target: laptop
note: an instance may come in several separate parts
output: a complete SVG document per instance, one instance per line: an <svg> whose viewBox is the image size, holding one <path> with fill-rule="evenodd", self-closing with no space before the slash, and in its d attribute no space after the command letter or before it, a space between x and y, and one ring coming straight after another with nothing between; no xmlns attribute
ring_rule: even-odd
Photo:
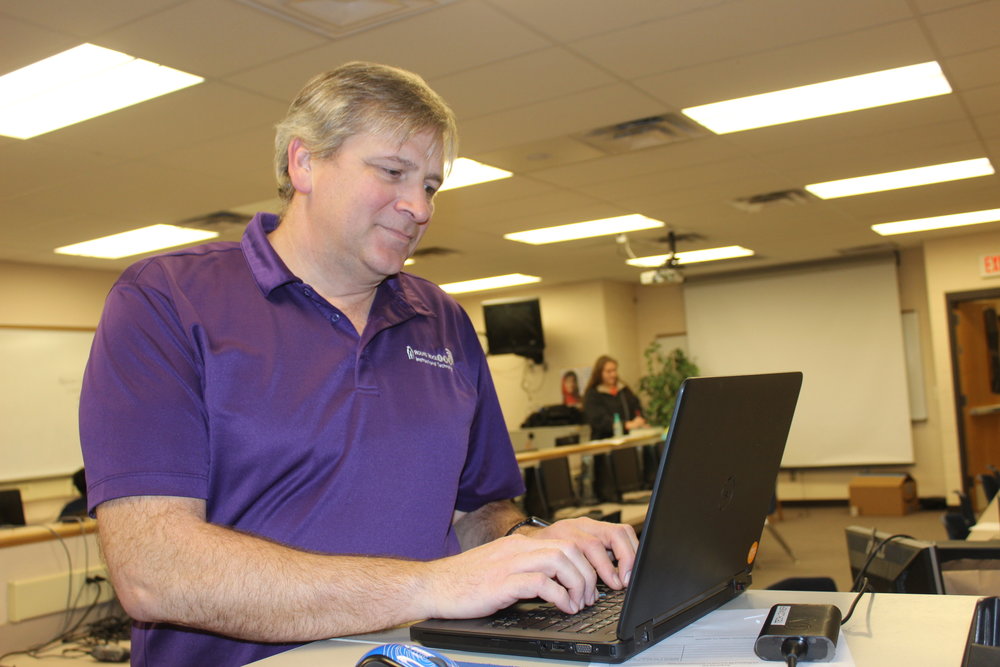
<svg viewBox="0 0 1000 667"><path fill-rule="evenodd" d="M430 619L410 626L411 639L430 647L569 660L615 663L624 661L736 597L750 585L751 574L802 381L801 372L741 376L688 378L680 389L651 496L629 587L624 592L616 621L594 630L574 621L588 610L570 616L541 601L523 601L489 617L463 620Z"/></svg>

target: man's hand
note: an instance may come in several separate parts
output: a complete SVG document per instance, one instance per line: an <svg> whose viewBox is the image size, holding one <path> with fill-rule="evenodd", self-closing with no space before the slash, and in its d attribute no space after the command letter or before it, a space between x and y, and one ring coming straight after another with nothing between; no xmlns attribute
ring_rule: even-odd
<svg viewBox="0 0 1000 667"><path fill-rule="evenodd" d="M542 598L567 613L574 613L596 601L596 584L598 575L610 587L619 589L628 584L638 542L632 526L594 521L586 517L558 522L544 529L525 528L515 535L498 539L455 556L427 563L431 575L426 583L434 606L431 615L442 618L469 618L487 615L523 599ZM617 569L612 561L612 555L618 562Z"/></svg>

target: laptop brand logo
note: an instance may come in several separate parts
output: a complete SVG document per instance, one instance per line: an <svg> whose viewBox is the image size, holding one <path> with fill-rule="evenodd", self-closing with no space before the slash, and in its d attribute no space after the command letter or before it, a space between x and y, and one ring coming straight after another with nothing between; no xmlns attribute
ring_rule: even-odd
<svg viewBox="0 0 1000 667"><path fill-rule="evenodd" d="M723 511L732 504L735 494L736 481L734 476L730 476L726 481L721 489L718 507L719 511Z"/></svg>

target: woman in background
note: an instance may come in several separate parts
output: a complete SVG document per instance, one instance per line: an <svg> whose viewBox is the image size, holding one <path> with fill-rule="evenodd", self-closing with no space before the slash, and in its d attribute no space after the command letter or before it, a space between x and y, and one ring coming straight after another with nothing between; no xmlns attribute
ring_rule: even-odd
<svg viewBox="0 0 1000 667"><path fill-rule="evenodd" d="M562 385L563 405L575 407L580 407L582 401L579 388L578 378L576 372L572 370L567 370L562 377Z"/></svg>
<svg viewBox="0 0 1000 667"><path fill-rule="evenodd" d="M591 439L608 438L614 436L614 418L617 413L625 432L647 425L638 397L618 378L618 362L605 354L597 359L587 384L583 400L583 408L585 420L591 427Z"/></svg>

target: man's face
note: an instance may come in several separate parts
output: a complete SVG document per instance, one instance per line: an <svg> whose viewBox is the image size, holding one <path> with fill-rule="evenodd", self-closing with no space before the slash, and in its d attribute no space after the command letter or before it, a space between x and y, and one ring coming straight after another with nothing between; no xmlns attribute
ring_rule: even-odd
<svg viewBox="0 0 1000 667"><path fill-rule="evenodd" d="M351 136L330 159L311 159L313 192L309 198L308 211L321 247L318 251L337 267L338 274L366 282L377 282L400 271L404 262L416 248L433 214L433 195L440 187L443 177L443 159L436 135L426 131L401 144L398 139L365 133Z"/></svg>

